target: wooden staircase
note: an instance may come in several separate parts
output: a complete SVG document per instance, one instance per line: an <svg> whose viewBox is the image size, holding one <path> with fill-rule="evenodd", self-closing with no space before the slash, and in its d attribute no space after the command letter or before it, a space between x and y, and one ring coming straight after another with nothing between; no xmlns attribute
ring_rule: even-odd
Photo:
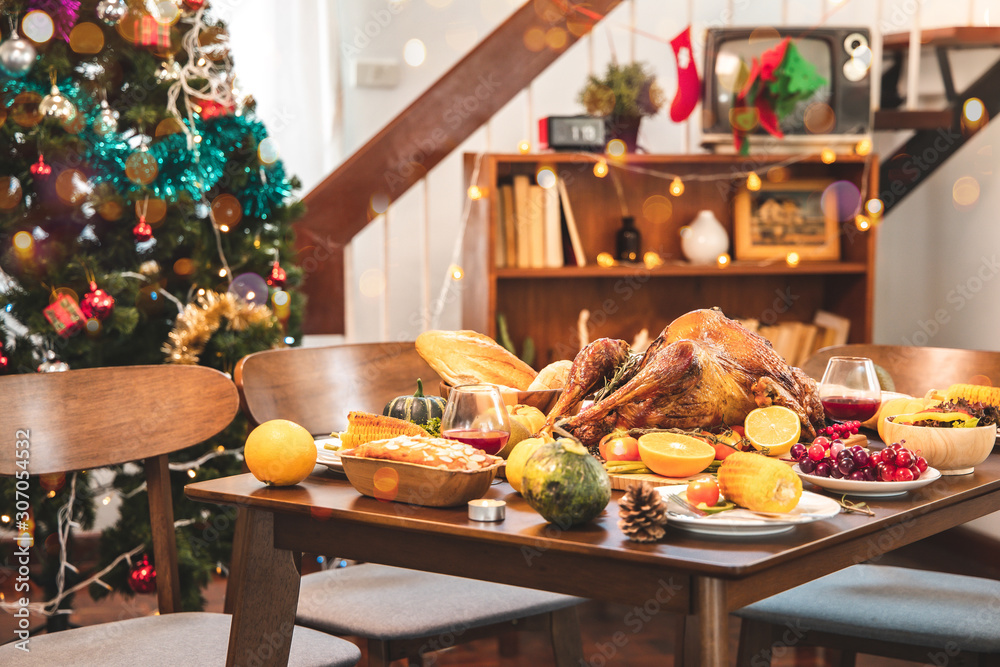
<svg viewBox="0 0 1000 667"><path fill-rule="evenodd" d="M308 213L296 223L298 263L308 273L303 290L309 300L304 325L305 334L341 334L345 332L344 293L344 246L385 208L383 204L399 198L496 113L597 22L623 0L590 0L585 15L569 0L534 0L525 3L423 94L303 198ZM567 27L567 22L573 22L566 44L561 49L530 50L523 37L532 28Z"/></svg>

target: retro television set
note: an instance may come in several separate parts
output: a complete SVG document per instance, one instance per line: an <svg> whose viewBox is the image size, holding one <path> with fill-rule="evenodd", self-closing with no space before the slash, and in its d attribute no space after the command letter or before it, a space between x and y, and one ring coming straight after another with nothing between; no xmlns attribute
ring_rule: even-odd
<svg viewBox="0 0 1000 667"><path fill-rule="evenodd" d="M758 127L749 134L750 150L780 150L783 142L789 150L806 150L815 147L847 148L871 133L871 70L870 30L862 27L780 28L727 27L709 29L706 35L702 106L702 145L718 152L733 152L733 139L730 115L753 59L775 46L786 37L791 37L803 57L813 64L827 83L801 103L779 124L786 139L776 139Z"/></svg>

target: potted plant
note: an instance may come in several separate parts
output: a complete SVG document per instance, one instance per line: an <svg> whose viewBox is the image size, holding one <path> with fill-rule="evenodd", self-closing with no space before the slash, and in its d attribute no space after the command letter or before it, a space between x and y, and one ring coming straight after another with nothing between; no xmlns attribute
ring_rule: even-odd
<svg viewBox="0 0 1000 667"><path fill-rule="evenodd" d="M586 84L579 94L579 100L590 115L605 117L607 125L609 138L617 138L623 140L630 151L635 151L639 124L642 117L656 113L664 103L664 93L644 64L636 62L622 65L612 62L603 77L589 76Z"/></svg>

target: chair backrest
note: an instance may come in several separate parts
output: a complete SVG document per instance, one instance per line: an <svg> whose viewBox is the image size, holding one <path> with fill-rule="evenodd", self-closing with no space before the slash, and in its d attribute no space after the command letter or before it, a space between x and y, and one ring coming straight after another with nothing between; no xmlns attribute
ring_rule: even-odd
<svg viewBox="0 0 1000 667"><path fill-rule="evenodd" d="M1000 386L1000 352L928 347L858 344L849 344L823 348L812 355L802 366L802 370L818 380L822 377L828 360L833 356L861 356L870 358L889 372L893 379L896 391L922 397L929 389L945 389L953 383L970 383Z"/></svg>
<svg viewBox="0 0 1000 667"><path fill-rule="evenodd" d="M414 393L417 378L422 378L427 394L437 394L439 376L417 353L413 341L402 342L357 344L312 348L289 348L259 352L246 356L238 362L234 372L234 379L240 394L242 408L250 421L257 424L273 419L287 419L302 425L316 437L347 429L347 413L354 409L380 414L386 402L396 396Z"/></svg>
<svg viewBox="0 0 1000 667"><path fill-rule="evenodd" d="M156 559L159 612L166 613L180 610L175 534L167 454L200 443L221 431L231 422L238 409L238 395L232 382L222 373L205 367L162 365L86 369L47 374L28 374L0 377L0 432L5 443L0 456L0 475L13 476L21 470L15 450L27 450L27 472L32 475L66 472L143 460L146 472L154 553Z"/></svg>

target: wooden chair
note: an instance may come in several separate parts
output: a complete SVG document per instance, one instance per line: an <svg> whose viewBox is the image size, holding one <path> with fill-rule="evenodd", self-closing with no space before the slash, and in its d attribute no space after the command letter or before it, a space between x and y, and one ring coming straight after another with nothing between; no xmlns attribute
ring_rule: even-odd
<svg viewBox="0 0 1000 667"><path fill-rule="evenodd" d="M225 665L232 617L226 614L181 612L173 512L167 455L208 439L225 428L236 414L238 404L236 388L224 374L200 366L134 366L69 371L62 373L0 377L0 394L3 398L0 423L5 448L0 456L0 474L8 476L24 475L17 462L27 460L31 476L81 470L142 460L146 474L155 560L159 614L31 637L25 653L12 642L0 647L0 664L25 665ZM289 664L346 667L360 660L360 652L353 644L314 630L296 627L292 633ZM27 458L15 458L15 451L28 451Z"/></svg>
<svg viewBox="0 0 1000 667"><path fill-rule="evenodd" d="M557 666L577 667L583 658L576 607L581 598L480 581L372 564L362 564L305 575L302 579L297 616L299 624L336 635L367 638L369 666L387 665L390 661L405 658L412 664L421 664L421 654L456 643L506 634L514 630L542 630L551 635ZM390 398L414 392L418 376L433 388L438 376L415 351L413 342L272 350L249 355L238 362L234 374L244 412L254 424L281 417L297 422L315 435L324 436L347 428L346 415L351 409L379 413Z"/></svg>
<svg viewBox="0 0 1000 667"><path fill-rule="evenodd" d="M1000 582L983 577L886 565L858 564L746 607L735 613L742 619L738 665L758 667L768 666L775 647L824 646L841 650L840 667L854 666L856 652L941 665L1000 665ZM1000 383L1000 352L879 345L846 345L823 348L806 361L802 370L819 379L831 355L867 356L890 372L898 391L920 396L931 388L946 389L951 383L982 382ZM948 544L937 550L954 562L966 529L958 528L941 535ZM981 557L995 560L995 546ZM934 555L934 551L925 545L920 556ZM879 562L891 562L893 553ZM977 567L985 573L996 568Z"/></svg>

